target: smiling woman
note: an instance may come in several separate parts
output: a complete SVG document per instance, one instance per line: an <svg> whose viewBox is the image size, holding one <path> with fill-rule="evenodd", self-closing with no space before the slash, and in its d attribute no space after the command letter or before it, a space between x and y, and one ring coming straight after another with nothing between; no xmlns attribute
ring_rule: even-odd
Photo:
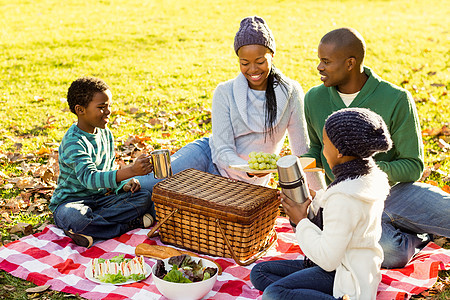
<svg viewBox="0 0 450 300"><path fill-rule="evenodd" d="M174 173L190 168L239 180L258 185L267 185L271 176L269 172L265 173L251 174L231 168L230 165L243 165L247 164L250 152L259 152L279 154L282 148L286 135L289 135L290 147L294 155L300 155L308 152L308 137L303 110L303 91L299 83L285 76L272 64L276 50L275 40L271 31L264 20L257 16L243 18L234 40L234 49L239 59L239 64L241 73L235 78L218 85L214 93L212 104L212 137L200 139L183 147L172 156L172 168ZM151 191L158 180L152 174L138 177L142 187ZM311 187L319 188L322 186L320 174L307 174Z"/></svg>

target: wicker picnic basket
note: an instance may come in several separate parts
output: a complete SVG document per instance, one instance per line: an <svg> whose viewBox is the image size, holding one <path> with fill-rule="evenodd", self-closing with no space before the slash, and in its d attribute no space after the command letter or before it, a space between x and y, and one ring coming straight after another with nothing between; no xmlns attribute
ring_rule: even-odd
<svg viewBox="0 0 450 300"><path fill-rule="evenodd" d="M248 265L254 262L270 248L277 238L274 228L274 224L279 212L279 203L275 189L258 186L239 181L235 181L219 176L192 169L187 169L155 185L152 198L159 221L149 233L149 237L153 236L159 228L159 234L162 242L210 255L224 257L232 257L239 265Z"/></svg>

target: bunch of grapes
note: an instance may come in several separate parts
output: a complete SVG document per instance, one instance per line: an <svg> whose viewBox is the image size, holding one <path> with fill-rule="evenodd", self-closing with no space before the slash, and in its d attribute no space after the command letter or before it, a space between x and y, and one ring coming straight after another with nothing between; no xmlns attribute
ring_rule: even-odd
<svg viewBox="0 0 450 300"><path fill-rule="evenodd" d="M266 153L262 152L254 152L254 151L249 153L249 158L248 163L250 168L256 170L276 169L277 168L276 163L280 157L279 155Z"/></svg>

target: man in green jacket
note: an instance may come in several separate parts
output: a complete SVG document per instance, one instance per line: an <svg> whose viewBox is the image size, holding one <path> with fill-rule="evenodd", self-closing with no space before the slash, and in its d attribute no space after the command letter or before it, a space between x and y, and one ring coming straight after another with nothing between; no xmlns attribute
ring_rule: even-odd
<svg viewBox="0 0 450 300"><path fill-rule="evenodd" d="M386 153L376 154L375 159L378 166L387 174L392 186L390 195L386 199L382 225L383 231L380 242L385 254L383 267L390 268L403 267L415 253L415 249L425 242L416 234L426 233L450 237L450 195L435 187L414 181L419 180L424 169L423 154L423 146L419 121L415 104L409 92L382 79L363 64L365 53L365 42L361 35L353 28L339 28L328 33L321 39L318 49L319 63L318 68L323 84L312 88L305 96L305 112L311 146L308 153L303 156L314 157L318 165L325 169L327 183L333 182L334 177L323 154L322 132L326 118L333 112L346 107L361 107L370 109L382 116L389 129L393 142L393 148Z"/></svg>

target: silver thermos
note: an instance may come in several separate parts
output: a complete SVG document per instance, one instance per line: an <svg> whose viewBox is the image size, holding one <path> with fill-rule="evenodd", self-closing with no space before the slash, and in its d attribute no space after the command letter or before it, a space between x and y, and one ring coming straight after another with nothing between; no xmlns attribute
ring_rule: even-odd
<svg viewBox="0 0 450 300"><path fill-rule="evenodd" d="M294 201L298 203L302 203L307 200L310 196L309 188L306 181L306 177L299 159L296 155L288 155L280 158L277 162L277 166L279 178L279 184L285 196Z"/></svg>

